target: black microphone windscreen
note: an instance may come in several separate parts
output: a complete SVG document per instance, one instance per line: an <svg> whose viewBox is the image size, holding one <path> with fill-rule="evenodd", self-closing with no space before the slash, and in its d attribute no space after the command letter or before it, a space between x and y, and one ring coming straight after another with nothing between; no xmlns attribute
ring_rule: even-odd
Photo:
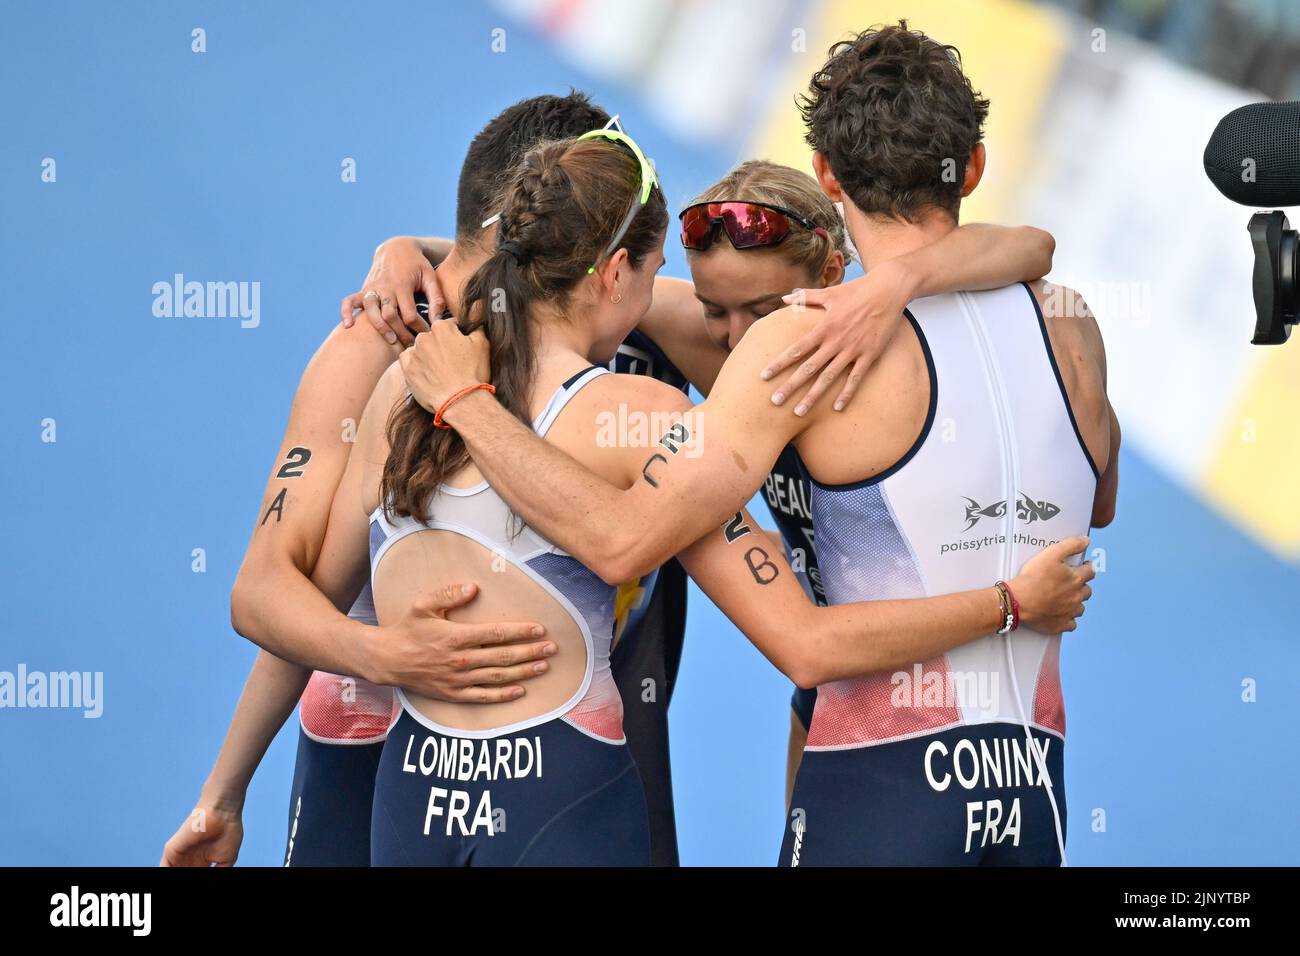
<svg viewBox="0 0 1300 956"><path fill-rule="evenodd" d="M1203 160L1207 176L1222 194L1235 202L1253 207L1300 206L1300 101L1249 104L1232 111L1219 121L1205 149Z"/></svg>

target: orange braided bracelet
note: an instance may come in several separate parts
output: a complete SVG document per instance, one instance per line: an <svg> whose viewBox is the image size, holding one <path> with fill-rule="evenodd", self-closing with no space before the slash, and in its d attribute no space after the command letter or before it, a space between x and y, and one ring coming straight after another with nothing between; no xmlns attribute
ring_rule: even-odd
<svg viewBox="0 0 1300 956"><path fill-rule="evenodd" d="M443 416L446 411L454 402L479 389L484 389L493 394L497 393L494 385L487 383L478 383L459 390L448 398L439 408L434 416L434 423L435 427L446 430L451 430L452 426L444 422Z"/></svg>

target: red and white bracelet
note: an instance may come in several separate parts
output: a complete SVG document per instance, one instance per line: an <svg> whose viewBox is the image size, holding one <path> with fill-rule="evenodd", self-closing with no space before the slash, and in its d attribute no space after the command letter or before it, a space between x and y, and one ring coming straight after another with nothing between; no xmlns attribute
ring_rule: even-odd
<svg viewBox="0 0 1300 956"><path fill-rule="evenodd" d="M1008 584L1003 581L997 581L994 586L999 595L1004 623L1002 627L996 632L1000 635L1006 635L1018 629L1020 622L1020 606Z"/></svg>

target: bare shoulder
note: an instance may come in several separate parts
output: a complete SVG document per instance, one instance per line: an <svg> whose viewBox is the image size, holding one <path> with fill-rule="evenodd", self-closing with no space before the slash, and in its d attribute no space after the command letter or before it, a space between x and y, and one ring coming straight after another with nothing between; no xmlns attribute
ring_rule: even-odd
<svg viewBox="0 0 1300 956"><path fill-rule="evenodd" d="M379 499L379 479L390 451L388 429L390 419L397 406L408 398L409 391L399 362L393 361L379 378L370 396L357 428L354 446L350 458L350 466L358 469L363 509L368 513L377 506Z"/></svg>
<svg viewBox="0 0 1300 956"><path fill-rule="evenodd" d="M1111 409L1108 397L1105 350L1097 320L1087 303L1078 292L1065 286L1039 281L1030 285L1042 313L1054 359L1079 431L1098 469L1104 471L1112 451Z"/></svg>
<svg viewBox="0 0 1300 956"><path fill-rule="evenodd" d="M689 397L680 390L647 375L621 374L610 374L598 378L580 393L582 415L599 431L614 426L624 430L643 427L651 434L648 442L654 443L669 430L673 422L682 420L694 407Z"/></svg>
<svg viewBox="0 0 1300 956"><path fill-rule="evenodd" d="M388 343L376 332L363 322L357 322L349 329L337 324L318 348L312 362L325 360L347 363L342 366L358 364L364 369L383 368L396 359L400 351L398 347Z"/></svg>
<svg viewBox="0 0 1300 956"><path fill-rule="evenodd" d="M690 431L692 402L683 392L646 375L608 374L597 378L580 391L547 437L595 472L613 483L628 487L640 473L646 459L665 437Z"/></svg>
<svg viewBox="0 0 1300 956"><path fill-rule="evenodd" d="M409 391L400 361L394 360L386 368L376 384L372 396L375 403L385 413L400 401L407 397Z"/></svg>
<svg viewBox="0 0 1300 956"><path fill-rule="evenodd" d="M628 374L612 374L601 378L592 384L601 391L594 393L606 398L613 398L631 407L649 411L684 411L692 407L692 402L684 392L648 375Z"/></svg>
<svg viewBox="0 0 1300 956"><path fill-rule="evenodd" d="M679 303L685 302L695 306L694 284L688 280L670 276L659 275L655 277L653 289L655 299L664 298Z"/></svg>
<svg viewBox="0 0 1300 956"><path fill-rule="evenodd" d="M790 305L769 313L757 322L746 332L737 348L732 353L732 358L740 357L747 361L756 361L772 351L778 351L794 343L807 331L811 322L817 322L822 310Z"/></svg>
<svg viewBox="0 0 1300 956"><path fill-rule="evenodd" d="M369 397L357 428L356 445L362 452L362 460L371 463L387 458L387 426L394 409L408 398L409 391L399 362L393 361L382 374Z"/></svg>
<svg viewBox="0 0 1300 956"><path fill-rule="evenodd" d="M1096 317L1082 295L1070 287L1039 280L1029 284L1040 309L1059 363L1062 359L1076 356L1099 370L1104 382L1106 365L1104 343Z"/></svg>
<svg viewBox="0 0 1300 956"><path fill-rule="evenodd" d="M294 403L293 417L323 418L333 426L342 418L358 419L384 371L397 357L397 351L371 329L358 324L349 329L336 326L316 350L299 381Z"/></svg>
<svg viewBox="0 0 1300 956"><path fill-rule="evenodd" d="M383 371L375 387L375 393L384 395L393 394L399 391L406 391L406 382L399 359L393 358L386 363Z"/></svg>

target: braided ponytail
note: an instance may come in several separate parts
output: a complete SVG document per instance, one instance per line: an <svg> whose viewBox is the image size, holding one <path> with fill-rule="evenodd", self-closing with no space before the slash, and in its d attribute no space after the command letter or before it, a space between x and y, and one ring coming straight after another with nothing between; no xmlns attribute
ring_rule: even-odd
<svg viewBox="0 0 1300 956"><path fill-rule="evenodd" d="M564 311L576 286L586 277L588 267L598 259L640 188L640 165L628 150L606 140L560 140L536 146L525 156L503 193L496 248L465 286L458 326L466 335L483 328L488 339L491 376L498 400L525 424L530 424L529 403L537 363L532 328L534 304L550 303ZM394 409L386 428L391 451L381 477L380 498L389 513L428 520L428 502L446 478L471 460L461 438L455 432L434 427L432 415L411 399ZM621 243L635 268L658 244L668 224L663 196L657 188L634 219Z"/></svg>

